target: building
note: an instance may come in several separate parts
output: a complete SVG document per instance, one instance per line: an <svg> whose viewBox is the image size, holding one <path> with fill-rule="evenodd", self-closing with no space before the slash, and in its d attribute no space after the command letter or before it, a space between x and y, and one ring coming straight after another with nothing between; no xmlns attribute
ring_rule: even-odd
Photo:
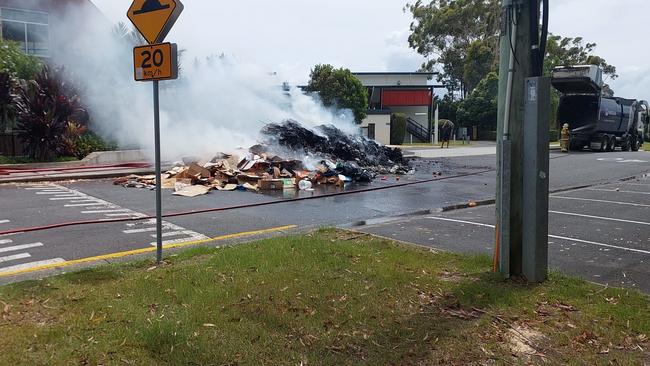
<svg viewBox="0 0 650 366"><path fill-rule="evenodd" d="M391 113L404 113L407 117L407 132L404 142L430 142L432 133L431 122L433 118L434 92L435 85L429 85L429 79L437 73L413 72L359 72L354 74L368 90L369 102L369 111L368 116L361 126L366 136L384 144L390 144Z"/></svg>
<svg viewBox="0 0 650 366"><path fill-rule="evenodd" d="M84 15L95 16L104 16L90 0L0 0L0 38L18 42L25 52L45 59L49 58L53 52L60 51L52 49L51 44L71 44L75 41L72 38L82 29ZM69 11L76 11L75 16L63 16ZM70 31L74 29L78 31Z"/></svg>
<svg viewBox="0 0 650 366"><path fill-rule="evenodd" d="M98 21L108 21L98 8L89 0L0 0L0 39L14 41L18 43L25 53L37 56L47 63L59 52L63 54L69 53L75 46L75 37L83 34L84 23ZM22 155L24 146L17 133L6 126L0 132L0 155Z"/></svg>

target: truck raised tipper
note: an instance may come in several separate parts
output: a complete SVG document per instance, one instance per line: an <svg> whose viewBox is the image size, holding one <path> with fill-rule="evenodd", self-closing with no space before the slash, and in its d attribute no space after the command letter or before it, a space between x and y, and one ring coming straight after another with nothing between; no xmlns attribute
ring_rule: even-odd
<svg viewBox="0 0 650 366"><path fill-rule="evenodd" d="M644 133L648 132L649 116L649 107L647 102L616 97L602 96L603 87L602 70L597 66L587 65L584 66L559 67L553 70L552 84L561 94L557 118L559 126L568 123L570 130L570 150L579 150L589 148L594 151L614 151L618 146L623 151L638 151L644 142Z"/></svg>

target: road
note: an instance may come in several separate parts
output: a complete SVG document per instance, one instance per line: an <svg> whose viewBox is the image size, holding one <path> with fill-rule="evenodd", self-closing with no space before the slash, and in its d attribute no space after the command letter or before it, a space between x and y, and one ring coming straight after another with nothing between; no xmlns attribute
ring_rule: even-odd
<svg viewBox="0 0 650 366"><path fill-rule="evenodd" d="M257 194L245 192L215 192L202 197L188 198L174 196L168 191L164 192L164 211L170 213L264 202L279 202L273 205L183 216L166 219L164 226L165 243L169 245L204 242L212 238L222 239L277 231L286 232L289 228L306 229L324 226L351 226L382 221L402 215L418 213L460 203L493 199L495 186L495 155L482 155L419 161L417 174L396 181L394 177L376 181L369 186L359 186L352 189L379 187L406 182L432 178L431 171L441 171L443 180L385 190L296 202L281 202L294 196ZM3 203L0 219L0 230L5 230L48 225L72 221L114 218L138 218L153 214L154 192L146 190L128 189L113 185L110 180L82 181L0 185L0 199ZM5 275L36 267L69 263L90 258L107 259L111 254L151 249L155 240L154 221L146 220L138 222L118 223L67 227L0 237L0 282L15 279ZM553 153L551 163L551 189L556 190L617 181L622 178L640 176L650 171L650 153L629 153L617 152L605 154L583 153L564 155ZM299 192L301 196L319 193ZM467 176L451 178L459 174L472 174ZM607 192L593 191L605 196Z"/></svg>

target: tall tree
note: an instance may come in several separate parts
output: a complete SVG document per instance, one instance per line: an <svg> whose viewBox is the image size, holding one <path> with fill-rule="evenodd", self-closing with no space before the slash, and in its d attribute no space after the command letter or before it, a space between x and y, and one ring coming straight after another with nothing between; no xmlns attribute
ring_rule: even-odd
<svg viewBox="0 0 650 366"><path fill-rule="evenodd" d="M367 115L368 105L368 98L367 91L359 79L352 74L349 69L340 68L336 69L331 65L326 64L324 65L320 64L315 66L310 75L310 79L305 91L310 92L318 92L322 102L327 108L333 106L342 109L349 109L353 112L356 122L360 124Z"/></svg>
<svg viewBox="0 0 650 366"><path fill-rule="evenodd" d="M493 70L496 64L499 29L500 0L434 0L427 2L417 0L416 2L407 4L405 10L409 10L414 17L410 27L409 45L419 53L429 60L421 66L423 70L432 71L440 68L443 72L439 75L438 80L448 85L452 92L459 92L463 98L467 95L489 71ZM471 72L476 69L481 70L483 74Z"/></svg>

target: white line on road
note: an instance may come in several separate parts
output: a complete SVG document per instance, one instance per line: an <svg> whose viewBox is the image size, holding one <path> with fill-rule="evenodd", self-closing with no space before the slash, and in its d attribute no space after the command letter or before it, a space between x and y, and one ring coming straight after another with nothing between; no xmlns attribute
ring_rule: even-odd
<svg viewBox="0 0 650 366"><path fill-rule="evenodd" d="M38 247L42 247L44 245L41 243L34 243L30 244L27 244L0 248L0 253L15 251L21 250Z"/></svg>
<svg viewBox="0 0 650 366"><path fill-rule="evenodd" d="M56 258L54 259L44 260L21 264L8 267L0 268L0 274L4 273L17 271L30 268L43 266L53 264L65 262L64 258Z"/></svg>
<svg viewBox="0 0 650 366"><path fill-rule="evenodd" d="M3 239L5 240L0 240L0 245L8 244L13 243L13 241L8 239Z"/></svg>
<svg viewBox="0 0 650 366"><path fill-rule="evenodd" d="M193 236L185 238L176 239L170 240L165 240L161 243L164 245L176 244L183 243L196 240L203 240L208 239L208 237L203 235L199 235L197 236ZM158 242L151 242L150 245L152 246L156 246Z"/></svg>
<svg viewBox="0 0 650 366"><path fill-rule="evenodd" d="M88 200L88 203L70 204L65 204L64 207L75 207L94 206L106 206L107 204L102 202L98 202L93 200Z"/></svg>
<svg viewBox="0 0 650 366"><path fill-rule="evenodd" d="M9 220L0 220L0 224L10 223L9 222L11 221Z"/></svg>
<svg viewBox="0 0 650 366"><path fill-rule="evenodd" d="M63 191L58 190L56 191L44 191L36 192L37 195L52 195L71 194L71 193Z"/></svg>
<svg viewBox="0 0 650 366"><path fill-rule="evenodd" d="M60 197L50 198L48 199L54 201L69 200L77 200L75 201L83 200L87 200L90 198L87 196L72 196L68 197Z"/></svg>
<svg viewBox="0 0 650 366"><path fill-rule="evenodd" d="M131 212L120 213L112 214L107 214L104 216L111 217L116 217L129 216L140 217L144 215L137 213L131 211Z"/></svg>
<svg viewBox="0 0 650 366"><path fill-rule="evenodd" d="M162 233L161 237L170 237L174 236L185 235L191 236L195 233L191 231L171 231L173 232L168 232ZM154 234L149 235L154 238L156 238L156 236L158 235Z"/></svg>
<svg viewBox="0 0 650 366"><path fill-rule="evenodd" d="M8 262L9 261L22 259L31 257L32 256L28 253L21 253L19 254L9 256L1 257L0 258L0 263Z"/></svg>
<svg viewBox="0 0 650 366"><path fill-rule="evenodd" d="M549 235L550 238L576 242L598 246L615 249L645 254L650 254L650 251L623 247L601 243L579 239L573 238L554 235ZM491 225L460 220L436 217L427 217L430 219L441 221L453 222L472 225L491 228L494 229L495 225Z"/></svg>
<svg viewBox="0 0 650 366"><path fill-rule="evenodd" d="M106 213L115 213L120 212L131 211L128 209L108 209L106 210L95 210L85 211L81 211L82 214L87 214Z"/></svg>
<svg viewBox="0 0 650 366"><path fill-rule="evenodd" d="M467 221L453 219L438 217L427 217L427 218L440 221L445 221L457 223L466 224L477 226L485 227L494 229L496 227L493 225L479 223Z"/></svg>
<svg viewBox="0 0 650 366"><path fill-rule="evenodd" d="M47 189L53 188L53 186L31 186L24 189L29 190L39 190L39 191Z"/></svg>
<svg viewBox="0 0 650 366"><path fill-rule="evenodd" d="M615 185L630 185L637 186L650 187L650 182L645 184L639 183L622 182L620 183L615 183L607 184L608 186Z"/></svg>
<svg viewBox="0 0 650 366"><path fill-rule="evenodd" d="M134 229L124 230L123 233L128 234L143 233L147 232L151 232L156 231L156 227L148 227L150 228Z"/></svg>
<svg viewBox="0 0 650 366"><path fill-rule="evenodd" d="M650 207L650 205L644 204L633 203L623 202L604 200L595 199L581 198L576 197L558 196L550 196L550 198L563 199L571 200L586 201L590 202L607 203L615 204L632 206L639 207Z"/></svg>
<svg viewBox="0 0 650 366"><path fill-rule="evenodd" d="M563 215L580 217L596 219L601 220L613 221L627 223L643 225L650 225L650 222L645 222L629 220L620 219L604 217L596 216L581 214L573 213L558 211L549 211L549 213L551 213Z"/></svg>
<svg viewBox="0 0 650 366"><path fill-rule="evenodd" d="M619 193L630 193L635 194L650 195L650 192L643 192L631 191L627 191L612 189L614 190L606 189L600 189L592 188L588 188L585 190L594 191L608 192Z"/></svg>

